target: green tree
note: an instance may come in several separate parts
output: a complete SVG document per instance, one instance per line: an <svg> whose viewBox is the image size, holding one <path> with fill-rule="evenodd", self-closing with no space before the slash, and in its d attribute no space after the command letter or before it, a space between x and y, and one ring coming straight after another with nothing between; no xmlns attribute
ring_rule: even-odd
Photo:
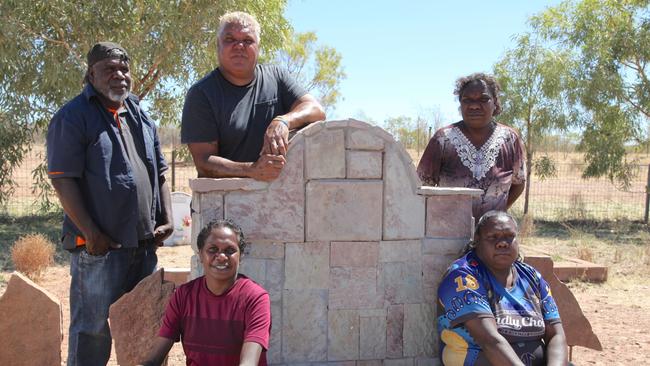
<svg viewBox="0 0 650 366"><path fill-rule="evenodd" d="M572 98L567 91L572 89L574 82L572 76L565 71L572 60L566 52L551 50L542 46L527 33L518 37L516 47L508 52L494 67L495 74L502 88L502 112L498 117L500 121L515 127L520 130L526 146L527 170L527 183L524 198L524 214L528 213L529 195L532 169L537 167L536 172L541 178L555 171L553 162L548 155L535 160L535 153L543 137L553 131L563 131L576 121L577 113L571 106Z"/></svg>
<svg viewBox="0 0 650 366"><path fill-rule="evenodd" d="M541 36L568 51L575 53L576 58L569 70L577 80L572 92L584 111L584 131L579 148L584 151L588 164L583 176L606 176L611 180L627 185L631 177L633 164L627 158L625 145L633 142L640 143L645 139L643 125L650 116L650 81L648 77L648 63L650 59L650 0L582 0L577 2L566 1L531 18L531 25Z"/></svg>
<svg viewBox="0 0 650 366"><path fill-rule="evenodd" d="M313 31L303 33L291 33L287 38L282 47L276 54L275 61L287 68L290 73L296 78L298 82L305 86L307 90L318 98L328 112L332 110L337 102L341 99L340 88L340 82L346 77L341 64L342 56L336 49L328 46L317 46L317 36Z"/></svg>
<svg viewBox="0 0 650 366"><path fill-rule="evenodd" d="M177 123L185 91L191 82L208 72L217 65L215 43L219 15L232 10L243 10L255 15L262 25L261 46L263 53L272 54L279 49L291 29L283 14L287 0L241 0L209 1L205 0L187 1L153 0L127 1L7 0L0 3L0 155L2 159L0 174L0 204L6 203L14 184L11 178L12 170L19 165L25 153L30 149L34 134L45 129L53 113L67 101L80 92L86 67L85 54L94 43L100 40L110 40L122 44L128 51L132 59L133 92L149 103L153 118L164 124ZM36 172L36 185L47 186L44 175Z"/></svg>

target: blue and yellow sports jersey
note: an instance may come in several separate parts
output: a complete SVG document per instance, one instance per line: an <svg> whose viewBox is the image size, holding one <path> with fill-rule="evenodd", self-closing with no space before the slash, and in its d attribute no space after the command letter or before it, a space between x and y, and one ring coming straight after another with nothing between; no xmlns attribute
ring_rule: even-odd
<svg viewBox="0 0 650 366"><path fill-rule="evenodd" d="M440 345L441 359L444 365L449 366L459 365L474 366L490 365L480 347L462 324L469 319L484 317L495 318L499 332L508 342L526 365L544 365L544 347L543 340L546 324L560 323L560 316L549 286L539 273L533 267L518 261L513 264L515 271L513 288L507 289L501 285L472 251L454 262L447 271L438 289L438 329L440 336Z"/></svg>

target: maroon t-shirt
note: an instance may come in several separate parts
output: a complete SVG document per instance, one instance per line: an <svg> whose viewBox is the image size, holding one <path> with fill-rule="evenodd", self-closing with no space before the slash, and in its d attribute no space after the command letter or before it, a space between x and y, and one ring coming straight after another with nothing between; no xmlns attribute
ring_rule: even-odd
<svg viewBox="0 0 650 366"><path fill-rule="evenodd" d="M241 350L244 342L255 342L261 345L263 349L258 365L266 365L266 353L269 343L271 322L270 301L268 293L260 285L240 274L234 285L224 294L217 296L208 290L204 275L181 286L176 290L166 309L159 335L177 341L181 340L186 357L186 365L239 365Z"/></svg>

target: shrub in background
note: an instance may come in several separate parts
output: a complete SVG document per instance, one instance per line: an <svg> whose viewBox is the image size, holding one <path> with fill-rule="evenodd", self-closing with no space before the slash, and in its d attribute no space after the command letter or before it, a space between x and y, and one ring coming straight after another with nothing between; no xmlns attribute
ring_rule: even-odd
<svg viewBox="0 0 650 366"><path fill-rule="evenodd" d="M41 234L30 234L19 238L13 245L11 251L12 259L16 270L23 273L33 280L38 281L46 268L53 263L53 257L55 250L54 245Z"/></svg>

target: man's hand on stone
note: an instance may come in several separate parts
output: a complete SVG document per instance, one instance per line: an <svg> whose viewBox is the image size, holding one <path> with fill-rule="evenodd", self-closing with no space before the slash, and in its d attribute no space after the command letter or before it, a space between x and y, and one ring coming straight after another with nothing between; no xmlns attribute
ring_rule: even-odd
<svg viewBox="0 0 650 366"><path fill-rule="evenodd" d="M252 164L251 169L251 178L262 181L271 181L276 179L280 174L282 169L286 163L286 160L284 156L280 155L262 154L257 161Z"/></svg>
<svg viewBox="0 0 650 366"><path fill-rule="evenodd" d="M90 255L97 256L102 256L106 254L109 249L116 249L121 248L121 244L116 243L101 231L96 231L91 234L86 236L86 250Z"/></svg>
<svg viewBox="0 0 650 366"><path fill-rule="evenodd" d="M286 156L288 148L288 141L289 131L288 122L283 118L277 117L272 120L267 129L264 136L264 141L261 155L268 154Z"/></svg>
<svg viewBox="0 0 650 366"><path fill-rule="evenodd" d="M155 243L159 246L163 246L163 241L169 237L172 233L173 231L173 227L171 223L166 223L168 224L161 225L155 228L154 231L154 239Z"/></svg>

